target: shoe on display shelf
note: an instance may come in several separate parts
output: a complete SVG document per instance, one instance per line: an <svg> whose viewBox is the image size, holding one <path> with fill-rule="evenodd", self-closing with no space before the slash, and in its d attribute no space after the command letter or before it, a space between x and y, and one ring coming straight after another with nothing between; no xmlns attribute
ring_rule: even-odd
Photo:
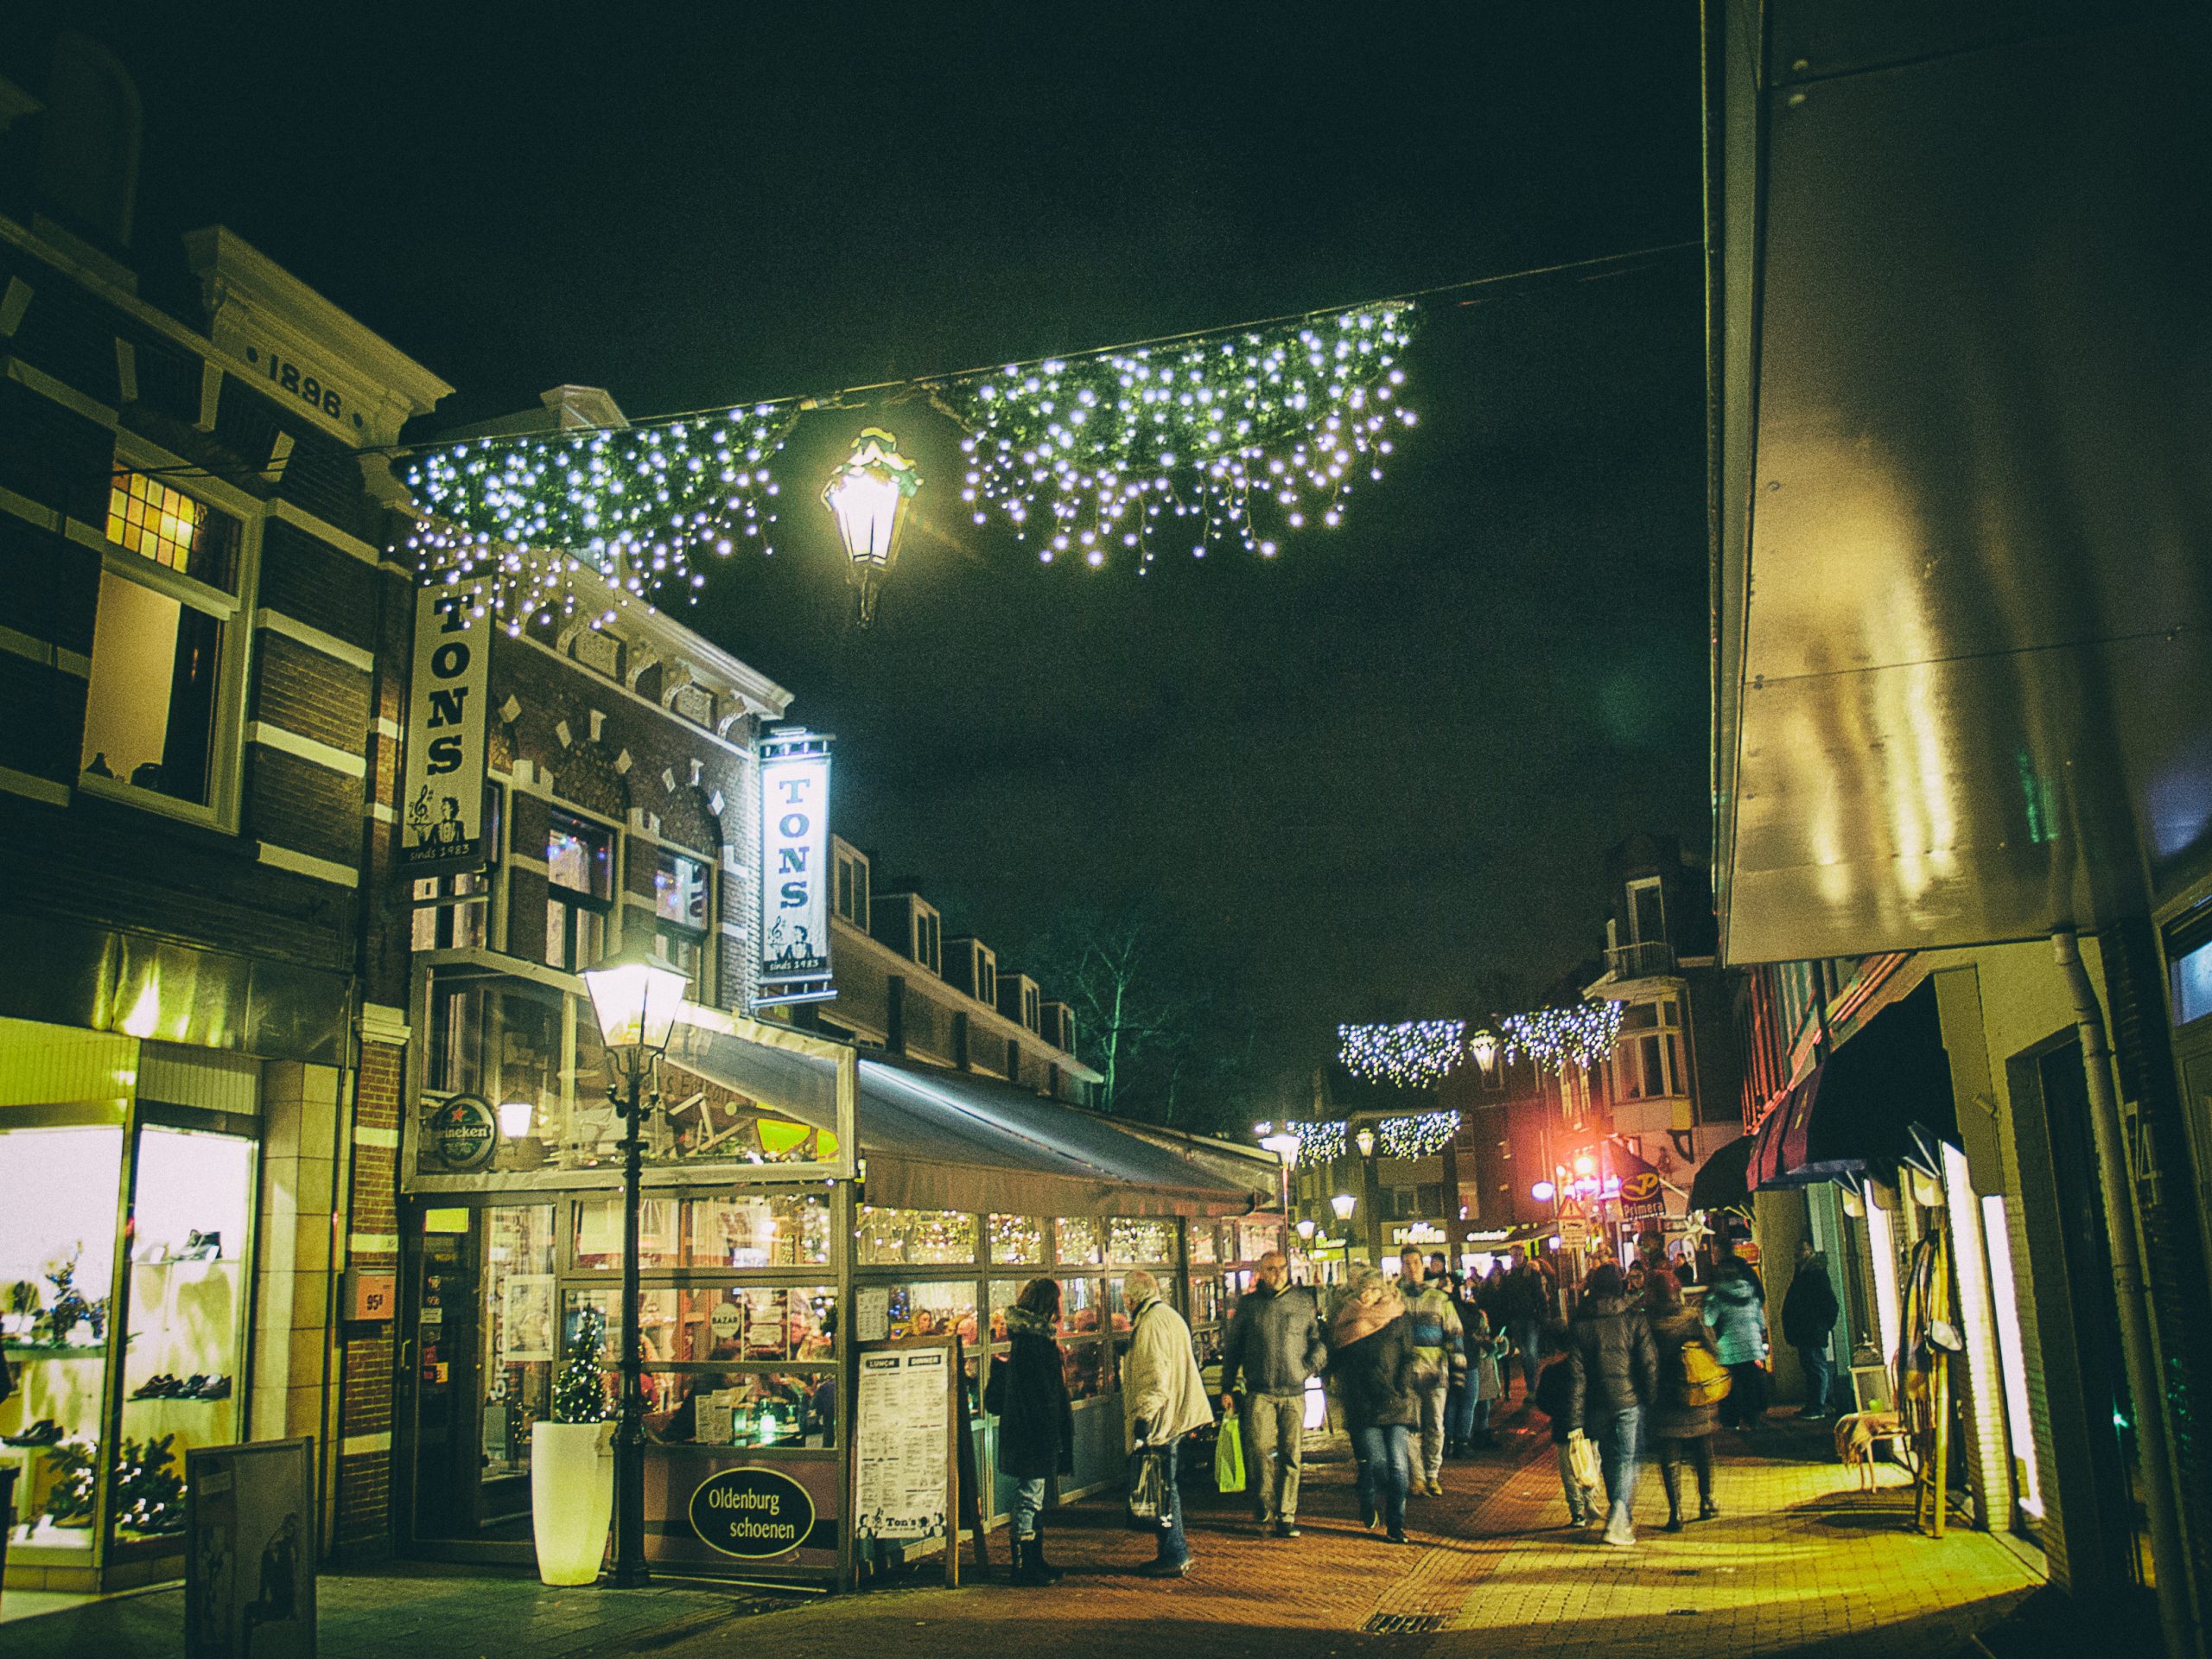
<svg viewBox="0 0 2212 1659"><path fill-rule="evenodd" d="M193 1397L204 1401L213 1402L227 1398L232 1391L232 1380L227 1375L207 1377L193 1393Z"/></svg>
<svg viewBox="0 0 2212 1659"><path fill-rule="evenodd" d="M185 1244L177 1254L176 1260L219 1260L222 1256L222 1243L219 1230L203 1233L195 1228L188 1233Z"/></svg>
<svg viewBox="0 0 2212 1659"><path fill-rule="evenodd" d="M21 1447L39 1447L56 1444L64 1438L65 1431L53 1419L41 1419L32 1426L16 1433L0 1438L7 1445Z"/></svg>
<svg viewBox="0 0 2212 1659"><path fill-rule="evenodd" d="M130 1398L136 1400L175 1398L179 1395L183 1386L179 1378L163 1372L148 1380L131 1392Z"/></svg>

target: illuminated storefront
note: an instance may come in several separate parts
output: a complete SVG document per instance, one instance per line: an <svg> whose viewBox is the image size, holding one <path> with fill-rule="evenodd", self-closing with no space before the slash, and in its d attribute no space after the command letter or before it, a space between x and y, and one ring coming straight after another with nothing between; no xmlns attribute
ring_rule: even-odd
<svg viewBox="0 0 2212 1659"><path fill-rule="evenodd" d="M1259 1254L1282 1243L1281 1217L1251 1213L1272 1179L1262 1160L1246 1186L1083 1112L996 1080L871 1056L806 1033L699 1009L679 1028L661 1070L662 1111L650 1125L639 1258L647 1404L646 1555L669 1568L839 1583L856 1567L849 1512L853 1341L957 1333L963 1341L987 1519L1003 1514L1012 1494L994 1473L995 1425L981 1414L977 1384L986 1353L1003 1351L1006 1312L1024 1281L1048 1274L1064 1287L1063 1358L1077 1420L1076 1471L1059 1484L1062 1499L1121 1478L1124 1455L1116 1380L1129 1323L1128 1273L1147 1268L1190 1316L1200 1347L1210 1351ZM413 1115L404 1156L401 1446L404 1545L418 1554L526 1563L531 1546L530 1428L548 1414L556 1369L593 1308L618 1327L622 1211L590 1013L563 993L528 1019L529 1043L473 1038L480 1063L453 1075L469 1088L427 1090ZM688 1520L690 1498L711 1478L739 1468L773 1468L805 1488L819 1522L808 1543L767 1560L733 1560L706 1544ZM536 1005L515 985L474 993ZM600 1358L612 1402L614 1357L611 1342Z"/></svg>

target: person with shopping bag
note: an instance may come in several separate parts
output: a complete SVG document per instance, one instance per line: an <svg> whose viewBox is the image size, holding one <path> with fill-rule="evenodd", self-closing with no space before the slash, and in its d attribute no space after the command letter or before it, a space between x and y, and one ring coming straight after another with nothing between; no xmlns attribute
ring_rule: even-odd
<svg viewBox="0 0 2212 1659"><path fill-rule="evenodd" d="M1185 1436L1214 1421L1187 1323L1162 1297L1155 1276L1140 1268L1124 1276L1124 1296L1131 1312L1130 1348L1122 1363L1121 1379L1128 1441L1132 1457L1132 1488L1156 1475L1158 1484L1154 1531L1158 1547L1155 1558L1135 1569L1141 1577L1179 1578L1190 1573L1192 1559L1185 1535L1179 1476L1179 1451Z"/></svg>
<svg viewBox="0 0 2212 1659"><path fill-rule="evenodd" d="M1540 1338L1551 1357L1544 1362L1531 1401L1536 1409L1547 1416L1571 1529L1596 1524L1602 1516L1598 1495L1601 1471L1594 1447L1572 1421L1573 1382L1565 1348L1567 1329L1564 1322L1554 1320L1541 1331Z"/></svg>
<svg viewBox="0 0 2212 1659"><path fill-rule="evenodd" d="M1327 1351L1312 1291L1290 1284L1287 1258L1281 1251L1268 1251L1257 1262L1254 1284L1242 1299L1224 1338L1221 1380L1222 1445L1235 1447L1235 1487L1222 1484L1223 1457L1217 1459L1217 1486L1224 1492L1242 1491L1249 1477L1253 1490L1255 1522L1261 1531L1283 1538L1298 1537L1297 1514L1303 1459L1304 1416L1307 1381L1320 1372ZM1237 1388L1243 1382L1242 1409L1238 1409ZM1241 1424L1242 1434L1231 1433L1232 1424Z"/></svg>

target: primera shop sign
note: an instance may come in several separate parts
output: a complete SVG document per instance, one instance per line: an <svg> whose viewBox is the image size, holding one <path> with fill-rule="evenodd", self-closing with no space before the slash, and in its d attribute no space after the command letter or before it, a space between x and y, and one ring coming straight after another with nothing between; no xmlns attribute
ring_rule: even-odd
<svg viewBox="0 0 2212 1659"><path fill-rule="evenodd" d="M781 1555L806 1545L816 1526L817 1510L811 1496L798 1482L777 1471L757 1467L724 1469L707 1478L694 1490L688 1508L691 1529L702 1541L722 1554L754 1560Z"/></svg>
<svg viewBox="0 0 2212 1659"><path fill-rule="evenodd" d="M830 737L789 727L772 731L755 745L760 785L760 949L756 1004L765 1007L834 998L830 961L830 913L829 836Z"/></svg>

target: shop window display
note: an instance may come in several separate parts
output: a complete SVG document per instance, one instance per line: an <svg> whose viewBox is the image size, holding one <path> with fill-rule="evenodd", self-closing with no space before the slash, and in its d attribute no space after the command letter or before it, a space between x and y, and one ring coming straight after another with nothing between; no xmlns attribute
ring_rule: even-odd
<svg viewBox="0 0 2212 1659"><path fill-rule="evenodd" d="M620 1197L593 1197L572 1201L575 1265L580 1270L620 1271L623 1263L624 1208ZM638 1262L641 1268L668 1268L681 1265L681 1202L674 1198L645 1198L640 1205Z"/></svg>
<svg viewBox="0 0 2212 1659"><path fill-rule="evenodd" d="M976 1260L976 1217L964 1212L902 1210L862 1205L857 1223L859 1265L967 1265Z"/></svg>
<svg viewBox="0 0 2212 1659"><path fill-rule="evenodd" d="M484 1479L522 1474L529 1468L531 1425L550 1416L556 1347L553 1207L544 1205L494 1206L486 1213L486 1251L480 1369L486 1383L483 1420Z"/></svg>
<svg viewBox="0 0 2212 1659"><path fill-rule="evenodd" d="M972 1346L979 1338L975 1282L968 1280L899 1283L889 1287L889 1335L893 1338L957 1334L964 1344Z"/></svg>
<svg viewBox="0 0 2212 1659"><path fill-rule="evenodd" d="M1194 1264L1212 1264L1217 1261L1216 1224L1210 1222L1193 1221L1188 1224L1187 1235L1190 1262Z"/></svg>
<svg viewBox="0 0 2212 1659"><path fill-rule="evenodd" d="M1093 1334L1100 1332L1104 1306L1104 1293L1102 1281L1095 1277L1072 1276L1062 1279L1062 1332L1071 1335Z"/></svg>
<svg viewBox="0 0 2212 1659"><path fill-rule="evenodd" d="M1166 1219L1114 1218L1108 1223L1107 1261L1116 1265L1142 1265L1173 1262L1176 1250L1176 1223Z"/></svg>
<svg viewBox="0 0 2212 1659"><path fill-rule="evenodd" d="M834 1444L835 1373L828 1370L737 1373L704 1372L648 1374L646 1380L648 1397L665 1402L647 1415L648 1436L662 1443L728 1446L826 1447Z"/></svg>
<svg viewBox="0 0 2212 1659"><path fill-rule="evenodd" d="M16 1380L16 1392L0 1405L0 1456L19 1469L16 1512L30 1529L22 1536L42 1545L90 1550L102 1433L102 1394L111 1334L109 1302L123 1138L119 1128L89 1127L15 1130L4 1138L11 1197L0 1209L0 1283L7 1286L0 1339Z"/></svg>
<svg viewBox="0 0 2212 1659"><path fill-rule="evenodd" d="M1103 1260L1102 1236L1098 1222L1092 1217L1058 1217L1055 1226L1056 1257L1060 1263L1081 1266L1097 1266Z"/></svg>
<svg viewBox="0 0 2212 1659"><path fill-rule="evenodd" d="M124 1395L119 1465L140 1462L138 1496L116 1503L119 1526L132 1531L162 1534L182 1529L181 1498L164 1503L159 1481L161 1452L173 1458L181 1478L185 1453L193 1447L232 1444L238 1438L241 1402L234 1377L249 1294L244 1265L253 1171L252 1143L241 1138L149 1127L140 1133L124 1368Z"/></svg>
<svg viewBox="0 0 2212 1659"><path fill-rule="evenodd" d="M690 1200L686 1204L685 1265L696 1268L753 1268L827 1264L830 1259L830 1216L829 1202L817 1194L806 1193L790 1196L758 1196Z"/></svg>
<svg viewBox="0 0 2212 1659"><path fill-rule="evenodd" d="M994 1214L988 1219L988 1233L991 1260L996 1265L1042 1265L1045 1260L1045 1225L1040 1219L1028 1217Z"/></svg>

